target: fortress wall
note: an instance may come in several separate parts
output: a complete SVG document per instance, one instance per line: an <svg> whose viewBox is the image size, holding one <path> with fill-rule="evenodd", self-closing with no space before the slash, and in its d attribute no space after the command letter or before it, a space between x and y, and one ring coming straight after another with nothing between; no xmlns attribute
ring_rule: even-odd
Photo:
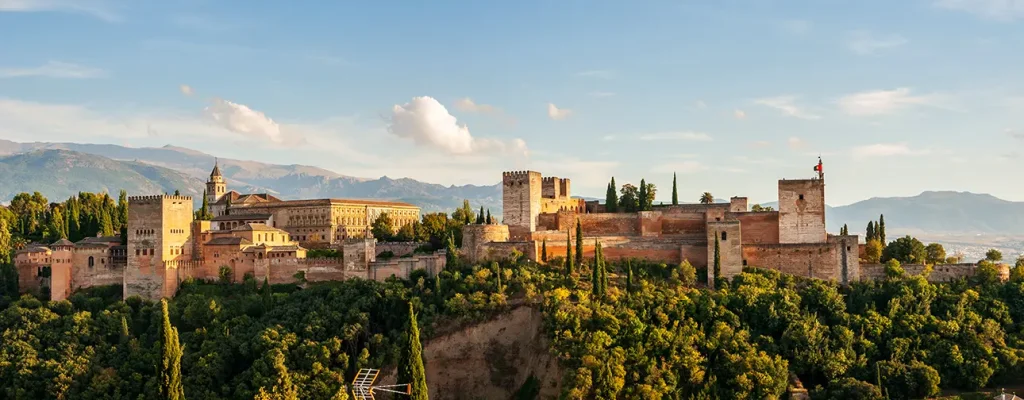
<svg viewBox="0 0 1024 400"><path fill-rule="evenodd" d="M476 258L469 261L474 262L482 262L490 260L499 260L509 258L513 250L517 250L523 254L527 258L534 260L538 259L539 255L538 245L533 241L527 242L493 242L482 245L476 254ZM551 256L551 247L549 242L548 249L549 259ZM564 243L562 246L562 254L564 254L565 248Z"/></svg>
<svg viewBox="0 0 1024 400"><path fill-rule="evenodd" d="M681 235L699 237L704 237L706 229L705 217L703 213L662 213L661 217L662 221L662 234L667 235Z"/></svg>
<svg viewBox="0 0 1024 400"><path fill-rule="evenodd" d="M841 252L836 244L824 243L786 243L782 244L743 244L743 255L746 265L762 268L771 269L797 276L822 279L832 279L838 282L842 282Z"/></svg>
<svg viewBox="0 0 1024 400"><path fill-rule="evenodd" d="M722 212L728 211L730 208L730 203L722 203L704 204L694 203L692 204L664 205L656 205L652 207L657 211L661 211L665 214L694 213L703 214L711 210L718 210Z"/></svg>
<svg viewBox="0 0 1024 400"><path fill-rule="evenodd" d="M474 224L463 226L463 237L462 246L459 254L469 262L475 262L486 257L487 253L487 244L497 242L506 242L510 240L510 227L506 225L479 225Z"/></svg>
<svg viewBox="0 0 1024 400"><path fill-rule="evenodd" d="M80 288L104 285L121 284L123 281L123 268L114 266L112 259L109 255L109 248L105 246L97 246L93 247L80 247L76 248L72 256L72 290L76 290ZM88 261L89 257L93 257L93 265L90 269Z"/></svg>
<svg viewBox="0 0 1024 400"><path fill-rule="evenodd" d="M687 259L695 266L700 267L706 266L708 257L706 241L702 239L687 239L689 240L658 238L648 238L633 236L602 236L596 237L584 236L583 245L584 259L590 259L594 258L595 239L601 243L603 254L607 260L618 260L628 258L644 259L672 264ZM566 251L565 237L563 232L559 240L549 240L546 247L549 260L555 257L565 257ZM572 253L574 258L576 249L576 240L572 238Z"/></svg>
<svg viewBox="0 0 1024 400"><path fill-rule="evenodd" d="M558 230L559 227L558 222L558 214L554 213L547 213L538 215L538 223L537 230Z"/></svg>
<svg viewBox="0 0 1024 400"><path fill-rule="evenodd" d="M638 213L640 228L640 236L653 237L661 236L663 223L661 212L653 211L643 211Z"/></svg>
<svg viewBox="0 0 1024 400"><path fill-rule="evenodd" d="M771 211L773 212L746 212L732 214L741 222L741 231L744 244L773 243L779 243L779 212Z"/></svg>
<svg viewBox="0 0 1024 400"><path fill-rule="evenodd" d="M386 251L391 251L395 257L399 257L414 253L414 251L425 243L413 242L377 242L375 245L375 251L377 256Z"/></svg>
<svg viewBox="0 0 1024 400"><path fill-rule="evenodd" d="M977 265L972 263L961 263L959 264L940 264L934 265L931 274L926 278L930 283L947 282L961 278L967 278L973 276L976 271ZM883 280L886 278L885 271L885 264L861 264L860 275L860 280ZM924 271L926 266L922 264L903 264L901 266L905 271L908 276L914 276L921 275Z"/></svg>
<svg viewBox="0 0 1024 400"><path fill-rule="evenodd" d="M582 214L578 216L584 235L639 235L639 215L636 213L606 213L604 214Z"/></svg>

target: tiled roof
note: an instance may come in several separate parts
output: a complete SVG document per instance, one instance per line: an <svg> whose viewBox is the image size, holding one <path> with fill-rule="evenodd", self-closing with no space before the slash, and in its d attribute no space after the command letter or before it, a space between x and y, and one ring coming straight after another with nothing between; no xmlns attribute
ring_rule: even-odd
<svg viewBox="0 0 1024 400"><path fill-rule="evenodd" d="M213 218L212 221L227 221L250 220L266 220L271 218L273 214L232 214L228 215L224 215L218 216Z"/></svg>
<svg viewBox="0 0 1024 400"><path fill-rule="evenodd" d="M274 196L269 194L241 194L233 190L228 192L217 201L214 205L226 205L229 198L232 205L269 203L280 202L281 200Z"/></svg>
<svg viewBox="0 0 1024 400"><path fill-rule="evenodd" d="M66 239L63 238L55 242L50 245L51 247L62 246L74 246L74 243Z"/></svg>
<svg viewBox="0 0 1024 400"><path fill-rule="evenodd" d="M206 242L206 245L241 245L252 244L249 240L239 237L218 237Z"/></svg>
<svg viewBox="0 0 1024 400"><path fill-rule="evenodd" d="M121 236L100 236L98 237L87 237L77 242L77 244L96 243L101 243L105 244L110 243L121 243Z"/></svg>
<svg viewBox="0 0 1024 400"><path fill-rule="evenodd" d="M16 254L25 253L39 252L43 252L50 251L50 249L46 247L42 246L30 246L32 247L27 247L16 251Z"/></svg>
<svg viewBox="0 0 1024 400"><path fill-rule="evenodd" d="M282 230L268 226L264 224L260 223L247 223L232 229L232 231L267 231L287 233Z"/></svg>

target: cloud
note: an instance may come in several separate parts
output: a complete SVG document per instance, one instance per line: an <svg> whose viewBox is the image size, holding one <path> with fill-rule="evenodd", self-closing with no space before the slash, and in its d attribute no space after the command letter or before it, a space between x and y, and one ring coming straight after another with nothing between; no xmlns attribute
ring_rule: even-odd
<svg viewBox="0 0 1024 400"><path fill-rule="evenodd" d="M563 120L567 118L572 114L572 110L568 109L562 109L558 108L555 104L549 102L548 107L548 116L553 120Z"/></svg>
<svg viewBox="0 0 1024 400"><path fill-rule="evenodd" d="M602 98L611 97L615 95L616 94L612 92L600 91L594 91L589 93L589 96L593 97Z"/></svg>
<svg viewBox="0 0 1024 400"><path fill-rule="evenodd" d="M741 120L746 119L746 114L744 111L737 109L733 113L735 118Z"/></svg>
<svg viewBox="0 0 1024 400"><path fill-rule="evenodd" d="M797 96L785 95L775 97L756 99L753 103L776 109L780 111L785 115L801 119L816 120L821 118L820 116L812 113L794 104Z"/></svg>
<svg viewBox="0 0 1024 400"><path fill-rule="evenodd" d="M0 78L42 77L68 79L83 79L100 78L106 76L106 73L100 69L82 66L77 64L51 61L43 65L35 67L6 67L0 68ZM1 5L3 0L0 0Z"/></svg>
<svg viewBox="0 0 1024 400"><path fill-rule="evenodd" d="M695 103L695 108L700 109L705 109L707 108L707 104L702 100L697 100Z"/></svg>
<svg viewBox="0 0 1024 400"><path fill-rule="evenodd" d="M911 95L911 88L898 88L891 90L874 90L851 94L838 99L837 104L847 114L855 116L866 116L891 114L910 107L919 106L928 106L942 108L949 108L943 105L945 96L935 94L923 95Z"/></svg>
<svg viewBox="0 0 1024 400"><path fill-rule="evenodd" d="M1021 18L1024 18L1024 0L937 0L933 3L936 7L959 11L967 12L986 19L1001 21L1009 21Z"/></svg>
<svg viewBox="0 0 1024 400"><path fill-rule="evenodd" d="M798 137L791 137L787 139L787 144L790 148L795 150L805 148L807 143L802 139Z"/></svg>
<svg viewBox="0 0 1024 400"><path fill-rule="evenodd" d="M417 145L433 147L451 154L463 155L482 152L495 151L526 154L527 150L525 142L519 138L508 142L492 139L477 139L472 136L467 126L458 123L456 118L450 114L446 108L434 98L427 96L413 98L410 102L403 105L393 105L392 114L387 128L389 132L397 136L410 139Z"/></svg>
<svg viewBox="0 0 1024 400"><path fill-rule="evenodd" d="M660 132L640 135L638 139L645 141L672 140L695 141L711 141L712 139L709 135L703 132L692 132L687 131L683 132Z"/></svg>
<svg viewBox="0 0 1024 400"><path fill-rule="evenodd" d="M221 99L213 99L212 104L204 109L205 115L218 125L230 131L257 139L269 140L273 143L285 145L305 144L305 139L296 132L283 133L280 125L261 112L252 109L245 105Z"/></svg>
<svg viewBox="0 0 1024 400"><path fill-rule="evenodd" d="M758 148L764 148L769 147L771 146L771 142L764 140L760 140L751 143L751 146Z"/></svg>
<svg viewBox="0 0 1024 400"><path fill-rule="evenodd" d="M902 46L908 44L909 40L899 35L892 35L878 36L866 31L853 31L848 35L847 45L850 50L861 55L870 55L880 50L890 49Z"/></svg>
<svg viewBox="0 0 1024 400"><path fill-rule="evenodd" d="M1022 140L1024 140L1024 129L1005 129L1004 132L1007 135L1015 139Z"/></svg>
<svg viewBox="0 0 1024 400"><path fill-rule="evenodd" d="M485 104L479 104L475 102L470 98L466 97L458 100L455 103L455 108L464 112L478 113L491 114L500 112L500 109L491 105Z"/></svg>
<svg viewBox="0 0 1024 400"><path fill-rule="evenodd" d="M592 78L609 79L615 76L614 71L608 70L589 70L587 71L582 71L575 74L576 77Z"/></svg>
<svg viewBox="0 0 1024 400"><path fill-rule="evenodd" d="M192 88L188 85L187 85L181 84L183 85L180 85L179 89L181 93L187 96L191 96L194 92Z"/></svg>
<svg viewBox="0 0 1024 400"><path fill-rule="evenodd" d="M861 158L895 156L915 156L928 154L930 150L923 150L913 149L906 143L880 143L855 147L852 151L853 157Z"/></svg>
<svg viewBox="0 0 1024 400"><path fill-rule="evenodd" d="M120 16L110 10L106 1L98 0L0 0L0 12L65 12L86 14L98 18L107 22L116 22L121 20Z"/></svg>

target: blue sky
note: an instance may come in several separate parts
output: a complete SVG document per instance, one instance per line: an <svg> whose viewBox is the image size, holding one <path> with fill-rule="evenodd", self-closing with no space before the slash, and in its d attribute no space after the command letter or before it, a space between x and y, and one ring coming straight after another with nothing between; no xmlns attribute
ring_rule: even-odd
<svg viewBox="0 0 1024 400"><path fill-rule="evenodd" d="M828 204L841 205L876 196L908 196L927 190L967 190L1024 202L1024 188L1014 183L1024 145L1024 25L1024 0L937 0L561 1L309 2L184 0L180 1L0 0L0 138L18 141L68 141L143 146L181 145L224 157L315 165L349 175L407 177L444 184L494 184L503 170L529 169L573 179L574 194L602 196L610 175L620 184L645 179L660 186L659 199L669 200L672 172L678 173L681 197L695 201L704 190L721 197L746 194L753 202L775 201L777 179L810 177L819 153L825 162Z"/></svg>

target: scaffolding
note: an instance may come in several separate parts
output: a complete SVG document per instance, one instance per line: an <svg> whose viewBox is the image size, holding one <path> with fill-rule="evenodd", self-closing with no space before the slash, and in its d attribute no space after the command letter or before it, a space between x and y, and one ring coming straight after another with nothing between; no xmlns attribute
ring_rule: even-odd
<svg viewBox="0 0 1024 400"><path fill-rule="evenodd" d="M352 382L353 390L353 397L358 400L375 400L374 395L374 391L388 392L402 394L411 395L411 384L373 385L379 374L379 370L375 369L364 369L359 370ZM404 390L395 390L400 388L404 388Z"/></svg>

